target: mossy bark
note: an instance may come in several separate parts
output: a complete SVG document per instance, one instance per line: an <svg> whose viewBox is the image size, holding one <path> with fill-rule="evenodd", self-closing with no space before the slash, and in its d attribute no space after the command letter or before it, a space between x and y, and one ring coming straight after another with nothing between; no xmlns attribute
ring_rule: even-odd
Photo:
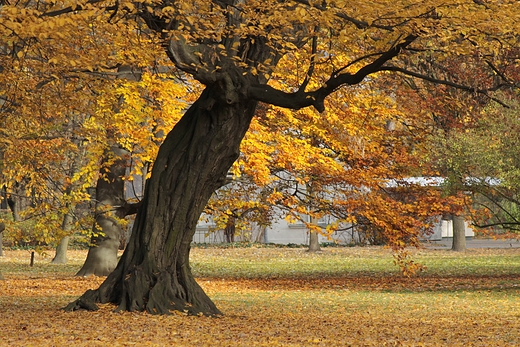
<svg viewBox="0 0 520 347"><path fill-rule="evenodd" d="M119 310L140 311L163 314L176 310L192 314L219 315L220 311L196 282L192 274L189 263L190 246L198 220L212 193L224 183L228 170L238 157L240 143L250 124L256 105L254 101L231 102L225 98L226 90L217 84L208 87L169 134L160 149L152 170L151 178L147 184L142 204L138 212L129 243L116 268L97 290L87 292L79 299L67 306L67 311L80 308L95 309L97 303L115 302Z"/></svg>

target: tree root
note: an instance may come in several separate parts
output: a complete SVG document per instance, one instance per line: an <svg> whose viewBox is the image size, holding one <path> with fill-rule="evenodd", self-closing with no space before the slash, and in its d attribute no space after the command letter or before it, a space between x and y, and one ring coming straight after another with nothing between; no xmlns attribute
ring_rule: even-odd
<svg viewBox="0 0 520 347"><path fill-rule="evenodd" d="M96 304L98 295L97 291L91 290L87 290L81 297L74 301L68 304L63 310L70 312L82 309L90 311L96 311L100 308Z"/></svg>
<svg viewBox="0 0 520 347"><path fill-rule="evenodd" d="M190 315L201 315L215 317L223 315L193 279L184 279L185 283L181 285L177 280L172 280L173 276L167 272L156 273L151 276L146 273L141 268L137 267L125 277L121 292L114 298L113 294L115 283L106 281L96 290L88 290L80 297L63 308L67 312L79 310L95 311L99 309L97 303L112 302L117 305L116 312L120 311L139 312L145 311L151 314L170 314L175 311Z"/></svg>

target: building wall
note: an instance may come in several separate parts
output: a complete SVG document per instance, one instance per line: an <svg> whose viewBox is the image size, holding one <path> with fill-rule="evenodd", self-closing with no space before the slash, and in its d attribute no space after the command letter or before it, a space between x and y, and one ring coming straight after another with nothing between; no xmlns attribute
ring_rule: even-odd
<svg viewBox="0 0 520 347"><path fill-rule="evenodd" d="M281 218L274 222L271 226L263 228L259 226L255 226L243 236L239 235L235 236L235 242L246 241L280 244L309 244L309 232L303 223L291 223ZM197 227L193 242L198 243L218 243L227 242L222 230L208 232L216 227L210 222L201 222ZM433 232L422 237L426 240L437 241L447 238L453 237L453 222L450 220L445 220L435 216ZM334 232L330 239L323 235L319 235L319 243L333 242L337 242L341 244L346 244L358 242L359 238L355 231L351 229ZM469 227L469 222L466 222L466 237L473 237L475 232ZM325 228L327 223L317 223Z"/></svg>

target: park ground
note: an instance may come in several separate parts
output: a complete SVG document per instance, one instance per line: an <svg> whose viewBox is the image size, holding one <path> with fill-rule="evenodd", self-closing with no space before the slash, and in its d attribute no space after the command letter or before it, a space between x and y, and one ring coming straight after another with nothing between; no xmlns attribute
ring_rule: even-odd
<svg viewBox="0 0 520 347"><path fill-rule="evenodd" d="M461 254L445 249L413 250L414 259L426 266L426 270L411 277L403 277L394 263L391 251L380 247L326 248L319 254L308 254L301 248L250 247L246 248L193 248L192 253L192 267L200 284L225 314L218 318L187 316L181 313L164 316L125 312L115 313L112 305L104 305L96 312L65 312L60 309L88 289L97 287L104 279L95 277L83 278L74 277L86 256L86 251L69 251L69 263L65 265L50 265L50 257L36 255L34 267L29 266L30 252L6 250L0 260L0 268L5 278L0 284L0 346L303 346L520 346L520 249L515 247L491 249L485 248L472 248Z"/></svg>

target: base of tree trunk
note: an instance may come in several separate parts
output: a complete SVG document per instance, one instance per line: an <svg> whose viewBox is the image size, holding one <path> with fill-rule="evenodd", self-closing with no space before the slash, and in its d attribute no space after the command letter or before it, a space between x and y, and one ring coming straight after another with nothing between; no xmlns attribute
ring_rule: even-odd
<svg viewBox="0 0 520 347"><path fill-rule="evenodd" d="M118 260L117 258L118 252L119 240L113 237L111 238L104 237L102 241L98 241L95 246L89 247L87 257L84 264L75 276L87 277L92 275L97 276L107 276L116 268Z"/></svg>
<svg viewBox="0 0 520 347"><path fill-rule="evenodd" d="M66 237L62 238L56 249L56 253L54 258L52 259L51 263L56 264L66 264L68 260L67 257L67 250L70 237L66 236Z"/></svg>
<svg viewBox="0 0 520 347"><path fill-rule="evenodd" d="M466 245L465 228L465 222L463 216L453 216L453 238L452 251L463 252L467 249Z"/></svg>
<svg viewBox="0 0 520 347"><path fill-rule="evenodd" d="M319 242L319 235L315 232L310 232L309 235L309 246L307 250L309 252L320 252L321 250L321 248Z"/></svg>
<svg viewBox="0 0 520 347"><path fill-rule="evenodd" d="M69 304L63 309L67 311L73 311L82 309L90 311L98 310L97 303L112 303L118 306L115 311L145 312L152 314L170 314L175 311L191 315L222 316L221 312L195 281L191 275L185 276L173 276L169 273L164 271L150 275L145 266L136 267L121 280L123 266L116 269L97 290L87 290L80 298Z"/></svg>

